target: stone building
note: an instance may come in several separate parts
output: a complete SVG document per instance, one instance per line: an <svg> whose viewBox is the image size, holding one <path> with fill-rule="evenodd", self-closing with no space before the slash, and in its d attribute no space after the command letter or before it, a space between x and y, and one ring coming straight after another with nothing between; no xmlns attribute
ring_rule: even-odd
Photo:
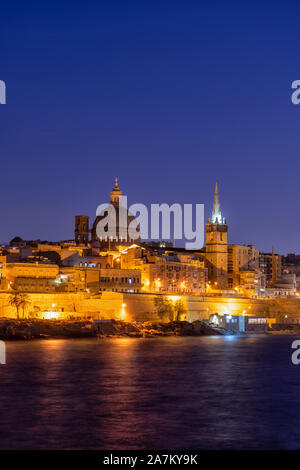
<svg viewBox="0 0 300 470"><path fill-rule="evenodd" d="M208 278L212 285L213 285L218 289L226 289L228 286L228 262L227 237L228 227L225 218L222 217L217 183L216 182L214 197L213 207L211 219L208 219L206 226L206 265L208 269Z"/></svg>
<svg viewBox="0 0 300 470"><path fill-rule="evenodd" d="M122 268L139 270L141 274L142 291L147 292L151 292L170 293L174 292L179 293L192 293L197 294L206 292L207 274L204 258L197 256L192 253L186 252L183 250L174 251L169 248L156 247L142 246L134 244L123 250L120 256L120 263Z"/></svg>
<svg viewBox="0 0 300 470"><path fill-rule="evenodd" d="M55 278L41 277L19 277L21 276L15 278L13 283L11 285L14 290L22 292L41 292L39 293L46 292L44 293L50 292L54 292L57 290L56 287Z"/></svg>
<svg viewBox="0 0 300 470"><path fill-rule="evenodd" d="M43 262L8 262L6 256L2 256L0 262L0 267L1 289L6 290L15 290L35 292L45 292L55 290L55 280L59 272L59 267L54 264L46 264Z"/></svg>
<svg viewBox="0 0 300 470"><path fill-rule="evenodd" d="M147 292L186 293L192 293L197 294L206 292L207 272L204 263L199 260L186 259L182 259L178 253L170 253L159 256L155 255L147 255L142 258L139 268L141 271L143 291Z"/></svg>
<svg viewBox="0 0 300 470"><path fill-rule="evenodd" d="M279 279L274 283L265 289L265 297L269 298L280 297L295 297L297 294L297 289L296 274L283 274L280 279Z"/></svg>
<svg viewBox="0 0 300 470"><path fill-rule="evenodd" d="M80 244L87 245L89 241L89 216L83 215L78 215L76 216L75 217L75 231L74 229L75 240L76 244Z"/></svg>
<svg viewBox="0 0 300 470"><path fill-rule="evenodd" d="M257 248L251 245L228 245L228 287L232 289L241 286L246 289L257 289L259 286L261 277L259 267L259 252Z"/></svg>
<svg viewBox="0 0 300 470"><path fill-rule="evenodd" d="M140 292L141 286L141 271L137 269L120 269L115 268L111 269L100 269L100 291L108 291L119 292L136 293Z"/></svg>
<svg viewBox="0 0 300 470"><path fill-rule="evenodd" d="M282 274L282 259L281 255L275 253L273 248L271 253L260 253L259 262L259 267L262 272L265 276L266 282L266 288L277 282L281 278Z"/></svg>

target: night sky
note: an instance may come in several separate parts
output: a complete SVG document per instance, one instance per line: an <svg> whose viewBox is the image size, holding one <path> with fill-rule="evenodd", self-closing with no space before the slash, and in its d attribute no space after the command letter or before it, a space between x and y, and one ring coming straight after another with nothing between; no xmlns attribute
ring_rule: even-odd
<svg viewBox="0 0 300 470"><path fill-rule="evenodd" d="M94 218L97 205L107 201L115 176L119 176L120 187L132 203L205 203L206 216L210 215L215 182L218 181L223 215L228 219L230 243L255 244L260 250L285 252L300 252L299 182L300 162L300 107L291 103L291 81L300 79L299 28L300 5L295 2L185 1L110 1L2 2L0 16L0 77L7 85L7 105L0 105L1 171L0 198L0 241L6 242L16 235L29 239L72 239L75 214L87 214Z"/></svg>

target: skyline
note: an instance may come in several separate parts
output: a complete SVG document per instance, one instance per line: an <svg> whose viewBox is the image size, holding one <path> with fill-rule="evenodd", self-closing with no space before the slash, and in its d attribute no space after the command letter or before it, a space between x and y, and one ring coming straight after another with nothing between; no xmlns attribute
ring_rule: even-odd
<svg viewBox="0 0 300 470"><path fill-rule="evenodd" d="M218 190L218 182L216 182L215 187L211 211L206 218L204 216L204 223L203 230L205 233L205 227L207 223L211 220L217 219L220 224L227 223L226 217L222 217L222 207L220 201ZM171 217L171 221L170 232L171 236L169 239L160 237L159 240L164 241L168 241L172 242L174 247L180 248L184 249L185 243L189 240L194 243L194 239L188 239L183 236L182 240L178 239L174 239L174 224ZM73 232L73 237L67 238L63 238L55 240L48 239L34 238L30 239L33 241L36 240L54 242L58 242L70 240L74 239L74 229ZM92 216L89 214L80 214L76 214L76 216L88 216L90 225L89 232L92 233L93 220L97 218L97 215ZM152 239L149 232L149 238L142 238L141 241L157 241L157 239ZM250 246L254 244L238 243L234 243L229 240L229 244L241 245ZM136 201L130 201L127 206L130 212L130 207L132 204L136 204ZM100 203L110 205L108 198L105 200ZM119 184L118 183L118 177L114 177L115 185ZM199 250L206 246L205 239L205 235L203 235L204 241L203 247L199 248ZM151 209L145 207L149 214L151 213ZM8 245L10 240L2 243L4 245ZM175 201L171 204L178 204L178 201ZM123 196L128 197L124 193ZM197 233L197 237L199 237L199 233ZM19 237L19 235L15 235L15 237ZM210 211L205 210L205 213ZM150 214L148 217L151 220ZM272 245L272 252L274 247ZM163 202L158 204L164 204ZM149 226L151 227L151 221ZM190 250L186 248L188 252ZM194 221L192 225L196 222ZM194 249L191 249L192 252ZM194 213L194 207L193 210ZM98 208L97 211L98 214Z"/></svg>
<svg viewBox="0 0 300 470"><path fill-rule="evenodd" d="M300 222L297 217L298 201L298 162L300 108L291 103L291 82L300 78L296 59L298 32L296 4L289 10L279 5L239 5L235 2L201 6L195 2L154 5L150 2L123 4L119 2L83 5L75 3L71 12L66 1L59 5L17 2L2 6L1 28L2 78L7 86L7 104L0 106L2 165L2 181L0 189L1 241L6 242L18 235L25 239L43 239L56 240L73 238L73 216L82 213L94 218L97 205L107 200L113 178L117 175L130 203L205 203L205 219L211 214L214 184L218 180L222 211L228 222L230 243L253 244L261 251L271 251L273 245L279 253L300 252L298 237Z"/></svg>

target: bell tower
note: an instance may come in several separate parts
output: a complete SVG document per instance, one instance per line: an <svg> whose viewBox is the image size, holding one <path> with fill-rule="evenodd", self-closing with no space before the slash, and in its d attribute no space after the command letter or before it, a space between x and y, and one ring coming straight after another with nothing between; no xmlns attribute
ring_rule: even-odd
<svg viewBox="0 0 300 470"><path fill-rule="evenodd" d="M77 215L79 216L75 216L75 231L74 229L75 236L75 240L76 244L82 244L87 245L89 241L89 216L83 215Z"/></svg>
<svg viewBox="0 0 300 470"><path fill-rule="evenodd" d="M228 269L227 265L228 261L227 236L228 228L225 218L222 217L218 189L218 184L216 183L214 195L213 209L211 219L208 219L206 226L206 263L208 270L208 278L213 288L220 289L226 289L228 286L228 281L227 277Z"/></svg>

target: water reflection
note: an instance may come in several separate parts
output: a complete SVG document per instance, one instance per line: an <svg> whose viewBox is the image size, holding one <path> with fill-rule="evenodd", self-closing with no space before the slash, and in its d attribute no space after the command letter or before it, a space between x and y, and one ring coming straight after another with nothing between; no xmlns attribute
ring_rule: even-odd
<svg viewBox="0 0 300 470"><path fill-rule="evenodd" d="M246 448L298 448L300 441L299 395L300 371L290 362L290 345L293 339L288 336L227 337L134 339L82 340L59 340L7 343L7 365L0 368L0 448L99 448L113 449Z"/></svg>

